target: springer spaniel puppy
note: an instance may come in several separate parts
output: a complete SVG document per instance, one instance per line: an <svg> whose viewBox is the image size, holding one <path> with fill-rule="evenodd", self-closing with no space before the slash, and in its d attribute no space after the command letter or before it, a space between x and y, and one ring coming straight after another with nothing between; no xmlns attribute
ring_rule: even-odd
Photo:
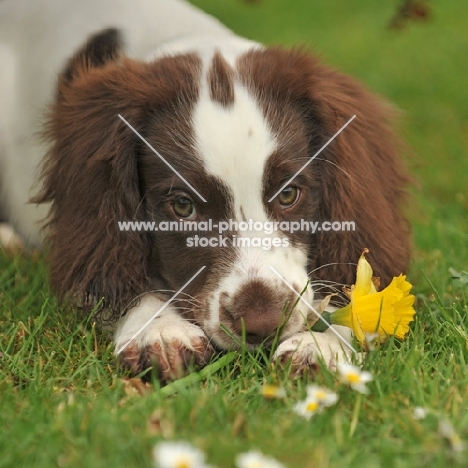
<svg viewBox="0 0 468 468"><path fill-rule="evenodd" d="M276 359L290 358L298 366L313 365L321 358L331 365L348 354L347 344L330 330L320 333L306 331L311 307L324 285L353 284L355 277L355 263L365 246L383 286L407 268L409 257L409 232L400 209L405 199L406 176L399 158L399 143L390 127L391 109L354 80L320 63L317 58L299 49L270 48L237 36L216 20L180 0L0 0L0 209L4 219L29 246L42 244L39 220L47 218L45 246L49 253L51 286L60 298L71 300L114 325L116 351L124 364L136 373L155 365L163 381L181 374L190 360L204 366L216 349L236 349L244 343L250 349L270 343L280 333ZM121 230L123 221L174 222L229 223L222 240L215 228L211 231ZM307 230L292 232L278 228L279 222L355 222L355 231ZM275 230L262 232L240 229L238 223L276 223ZM209 247L194 246L195 233L210 243ZM40 186L32 192L38 167L43 166ZM46 121L45 140L36 138Z"/></svg>

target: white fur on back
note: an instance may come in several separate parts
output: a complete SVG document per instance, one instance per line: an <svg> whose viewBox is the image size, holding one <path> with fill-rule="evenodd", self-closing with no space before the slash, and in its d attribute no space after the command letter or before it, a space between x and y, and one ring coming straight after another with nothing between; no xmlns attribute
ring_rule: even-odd
<svg viewBox="0 0 468 468"><path fill-rule="evenodd" d="M89 36L107 28L117 28L122 32L125 52L130 57L146 60L154 56L177 51L193 50L200 37L204 37L202 44L221 44L226 41L231 49L238 47L237 43L248 42L240 39L218 21L190 4L180 0L60 0L0 0L0 151L0 187L0 210L14 226L26 241L32 244L40 243L39 226L38 221L44 218L47 212L47 205L37 207L28 203L30 198L37 190L30 190L38 176L38 167L47 149L37 136L42 129L46 107L54 100L58 73L63 69L68 59L85 43Z"/></svg>

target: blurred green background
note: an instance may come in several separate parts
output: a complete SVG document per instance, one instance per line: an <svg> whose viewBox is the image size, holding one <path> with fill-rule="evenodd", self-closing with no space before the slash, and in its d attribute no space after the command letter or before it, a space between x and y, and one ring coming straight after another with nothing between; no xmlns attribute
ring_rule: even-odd
<svg viewBox="0 0 468 468"><path fill-rule="evenodd" d="M276 44L287 46L302 44L322 58L327 63L358 78L370 88L395 104L402 111L398 130L408 144L407 164L418 184L411 189L415 199L407 211L413 225L414 251L411 277L417 288L424 291L428 287L424 274L444 289L450 281L449 267L464 270L468 268L468 2L457 0L433 0L413 2L412 17L401 20L399 29L389 27L404 2L400 0L383 1L369 0L333 0L328 2L313 0L193 0L192 3L215 16L238 34L269 45Z"/></svg>

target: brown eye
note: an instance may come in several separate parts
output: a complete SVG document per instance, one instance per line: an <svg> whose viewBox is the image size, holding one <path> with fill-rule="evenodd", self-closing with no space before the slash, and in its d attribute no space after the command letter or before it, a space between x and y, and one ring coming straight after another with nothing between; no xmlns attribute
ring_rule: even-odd
<svg viewBox="0 0 468 468"><path fill-rule="evenodd" d="M287 207L291 206L296 203L299 197L300 192L298 188L293 186L288 186L282 190L278 196L279 201L280 203L283 207Z"/></svg>
<svg viewBox="0 0 468 468"><path fill-rule="evenodd" d="M185 197L179 197L174 201L173 206L173 210L176 215L181 218L188 219L194 219L196 215L196 211L194 206L191 200Z"/></svg>

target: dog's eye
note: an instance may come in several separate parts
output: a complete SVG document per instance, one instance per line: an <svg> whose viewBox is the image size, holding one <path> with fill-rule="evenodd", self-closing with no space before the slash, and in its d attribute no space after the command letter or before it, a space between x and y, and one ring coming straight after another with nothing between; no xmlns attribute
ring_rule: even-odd
<svg viewBox="0 0 468 468"><path fill-rule="evenodd" d="M291 206L296 203L299 197L300 191L297 187L292 186L288 186L282 190L278 196L279 201L282 206L287 207Z"/></svg>
<svg viewBox="0 0 468 468"><path fill-rule="evenodd" d="M196 215L196 211L194 206L191 200L185 197L179 197L174 201L173 206L174 213L181 218L188 219L194 219Z"/></svg>

